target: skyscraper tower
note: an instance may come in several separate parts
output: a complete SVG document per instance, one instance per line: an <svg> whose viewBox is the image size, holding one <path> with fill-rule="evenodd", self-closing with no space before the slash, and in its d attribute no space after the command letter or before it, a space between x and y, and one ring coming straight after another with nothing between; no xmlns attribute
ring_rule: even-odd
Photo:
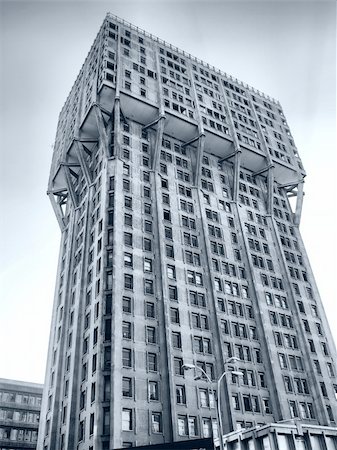
<svg viewBox="0 0 337 450"><path fill-rule="evenodd" d="M108 13L60 114L48 190L62 234L39 438L39 449L107 449L212 436L218 425L214 396L221 397L220 419L226 431L295 418L316 425L336 425L337 414L335 394L337 389L335 348L299 230L305 173L280 104L262 93L115 16ZM216 382L225 373L218 393ZM242 372L242 378L230 374L233 370ZM294 197L293 211L289 200Z"/></svg>

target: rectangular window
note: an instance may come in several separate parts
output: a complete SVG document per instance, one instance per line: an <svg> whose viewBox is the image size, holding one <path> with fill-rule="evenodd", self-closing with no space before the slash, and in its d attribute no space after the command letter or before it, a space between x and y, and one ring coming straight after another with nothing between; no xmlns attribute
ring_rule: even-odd
<svg viewBox="0 0 337 450"><path fill-rule="evenodd" d="M150 294L150 295L154 294L154 289L153 280L145 279L144 282L144 290L145 294Z"/></svg>
<svg viewBox="0 0 337 450"><path fill-rule="evenodd" d="M122 393L123 397L131 397L133 396L132 387L132 380L131 378L123 377L122 382Z"/></svg>
<svg viewBox="0 0 337 450"><path fill-rule="evenodd" d="M157 372L158 367L157 366L157 355L154 353L148 353L147 356L148 370L153 372Z"/></svg>
<svg viewBox="0 0 337 450"><path fill-rule="evenodd" d="M128 289L133 290L133 276L129 274L125 274L124 277L124 285L125 289Z"/></svg>
<svg viewBox="0 0 337 450"><path fill-rule="evenodd" d="M173 348L176 348L181 349L181 336L180 332L172 332L172 344Z"/></svg>
<svg viewBox="0 0 337 450"><path fill-rule="evenodd" d="M159 399L159 391L158 382L156 381L149 381L148 387L149 399L149 400L154 401L158 401Z"/></svg>
<svg viewBox="0 0 337 450"><path fill-rule="evenodd" d="M133 420L132 414L132 410L130 409L123 408L122 413L122 430L125 431L131 431L133 428L133 423L132 418Z"/></svg>
<svg viewBox="0 0 337 450"><path fill-rule="evenodd" d="M157 341L157 336L156 329L155 327L147 326L146 329L147 343L155 344Z"/></svg>
<svg viewBox="0 0 337 450"><path fill-rule="evenodd" d="M131 349L123 348L122 351L122 359L123 367L132 367L132 353Z"/></svg>
<svg viewBox="0 0 337 450"><path fill-rule="evenodd" d="M161 433L162 431L162 413L158 412L152 412L151 417L151 424L152 432L155 433Z"/></svg>

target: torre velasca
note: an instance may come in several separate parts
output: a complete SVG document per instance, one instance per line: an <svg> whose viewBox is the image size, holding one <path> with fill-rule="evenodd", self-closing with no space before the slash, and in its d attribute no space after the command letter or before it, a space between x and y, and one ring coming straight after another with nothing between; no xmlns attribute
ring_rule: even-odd
<svg viewBox="0 0 337 450"><path fill-rule="evenodd" d="M299 230L305 173L281 105L275 100L111 14L107 15L61 112L56 137L48 191L62 234L38 447L47 450L101 450L209 437L218 433L297 418L303 423L336 427L336 354L331 334Z"/></svg>

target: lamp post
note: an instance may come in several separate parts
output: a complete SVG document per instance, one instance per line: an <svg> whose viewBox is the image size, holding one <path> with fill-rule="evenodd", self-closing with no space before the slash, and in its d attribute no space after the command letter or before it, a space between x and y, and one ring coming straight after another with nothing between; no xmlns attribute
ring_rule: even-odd
<svg viewBox="0 0 337 450"><path fill-rule="evenodd" d="M222 437L224 433L223 430L223 426L221 412L221 396L220 392L221 382L224 378L225 380L228 396L229 405L230 413L230 419L232 424L232 403L229 386L226 376L229 374L237 376L243 376L243 372L235 370L229 371L231 370L225 370L217 380L217 406L218 412L217 414L219 422L220 439L221 443L220 448L223 449ZM226 360L224 364L226 368L226 364L235 363L240 359L236 357L231 357ZM232 425L231 428L235 428ZM232 429L229 431L233 431Z"/></svg>
<svg viewBox="0 0 337 450"><path fill-rule="evenodd" d="M188 370L193 369L200 370L207 380L210 386L211 391L213 396L214 395L213 388L213 383L211 379L207 373L200 367L193 364L184 364L182 367L183 370ZM218 431L218 435L220 444L220 450L224 450L223 442L221 433L220 428L221 428L220 421L218 405L217 398L216 400L216 418ZM214 446L213 420L212 422L212 411L211 413L211 424L212 428L213 444Z"/></svg>
<svg viewBox="0 0 337 450"><path fill-rule="evenodd" d="M218 379L217 382L216 408L216 417L218 429L218 433L220 448L220 450L225 450L223 442L223 427L221 413L221 397L220 392L221 380L225 379L229 400L230 414L232 410L231 401L229 387L226 376L228 374L240 376L244 374L240 371L235 371L225 370ZM213 383L211 379L207 373L200 367L193 364L184 364L181 369L185 370L196 369L201 371L206 378L209 384L213 395ZM235 364L240 359L236 357L231 357L226 360L224 364L225 366L228 364L233 363ZM212 426L212 436L213 434L213 424ZM212 421L212 415L211 417L211 423ZM213 444L214 442L214 436L213 438Z"/></svg>

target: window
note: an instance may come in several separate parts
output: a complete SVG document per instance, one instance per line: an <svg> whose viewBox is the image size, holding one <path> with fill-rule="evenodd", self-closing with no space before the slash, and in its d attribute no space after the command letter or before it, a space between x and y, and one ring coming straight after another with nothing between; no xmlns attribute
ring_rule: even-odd
<svg viewBox="0 0 337 450"><path fill-rule="evenodd" d="M132 307L131 298L129 297L123 297L122 302L122 304L123 312L127 313L131 313L132 311Z"/></svg>
<svg viewBox="0 0 337 450"><path fill-rule="evenodd" d="M194 336L193 341L193 345L194 351L198 352L199 353L212 354L212 350L211 343L210 339L198 336Z"/></svg>
<svg viewBox="0 0 337 450"><path fill-rule="evenodd" d="M131 233L130 233L124 232L124 244L128 246L132 246L132 240L133 242L132 235Z"/></svg>
<svg viewBox="0 0 337 450"><path fill-rule="evenodd" d="M132 387L132 380L131 378L123 377L122 382L122 393L123 397L131 397L133 396Z"/></svg>
<svg viewBox="0 0 337 450"><path fill-rule="evenodd" d="M153 280L145 279L144 282L144 290L145 294L154 294L154 291Z"/></svg>
<svg viewBox="0 0 337 450"><path fill-rule="evenodd" d="M185 416L178 416L178 432L179 436L187 436L188 434L187 417Z"/></svg>
<svg viewBox="0 0 337 450"><path fill-rule="evenodd" d="M328 372L329 376L333 377L334 375L334 369L332 363L328 362L327 363Z"/></svg>
<svg viewBox="0 0 337 450"><path fill-rule="evenodd" d="M144 250L147 251L152 251L152 240L147 238L144 238L143 245L144 243Z"/></svg>
<svg viewBox="0 0 337 450"><path fill-rule="evenodd" d="M289 366L287 364L287 360L285 354L281 353L279 355L279 360L281 369L285 369Z"/></svg>
<svg viewBox="0 0 337 450"><path fill-rule="evenodd" d="M183 375L184 373L183 368L182 370L183 362L182 358L174 358L173 362L174 364L174 373L177 375Z"/></svg>
<svg viewBox="0 0 337 450"><path fill-rule="evenodd" d="M171 322L174 323L179 324L180 322L179 316L179 312L178 308L175 308L171 307L170 310L170 314Z"/></svg>
<svg viewBox="0 0 337 450"><path fill-rule="evenodd" d="M171 221L171 214L169 210L163 210L163 219L167 221Z"/></svg>
<svg viewBox="0 0 337 450"><path fill-rule="evenodd" d="M168 227L165 227L164 232L165 230L165 238L168 239L172 240L173 239L172 228Z"/></svg>
<svg viewBox="0 0 337 450"><path fill-rule="evenodd" d="M149 318L155 318L155 307L154 303L150 302L146 302L146 317Z"/></svg>
<svg viewBox="0 0 337 450"><path fill-rule="evenodd" d="M173 348L176 348L181 349L181 336L180 332L172 332L172 344Z"/></svg>
<svg viewBox="0 0 337 450"><path fill-rule="evenodd" d="M89 429L89 435L92 435L94 431L94 413L92 413L91 415L90 413Z"/></svg>
<svg viewBox="0 0 337 450"><path fill-rule="evenodd" d="M122 430L125 431L130 431L133 429L132 414L132 410L130 409L123 408L122 413Z"/></svg>
<svg viewBox="0 0 337 450"><path fill-rule="evenodd" d="M131 323L129 322L123 321L122 324L122 335L124 339L131 339L132 337L132 332Z"/></svg>
<svg viewBox="0 0 337 450"><path fill-rule="evenodd" d="M156 401L160 400L159 399L159 393L158 382L156 381L149 381L148 386L149 400Z"/></svg>
<svg viewBox="0 0 337 450"><path fill-rule="evenodd" d="M169 286L169 299L172 300L177 301L178 299L178 294L177 287L175 286Z"/></svg>
<svg viewBox="0 0 337 450"><path fill-rule="evenodd" d="M144 261L144 272L152 272L152 260L148 258L145 258Z"/></svg>
<svg viewBox="0 0 337 450"><path fill-rule="evenodd" d="M151 192L150 188L145 186L143 189L143 193L144 197L149 198L151 197Z"/></svg>
<svg viewBox="0 0 337 450"><path fill-rule="evenodd" d="M132 367L132 354L131 349L123 348L122 353L122 359L123 367Z"/></svg>
<svg viewBox="0 0 337 450"><path fill-rule="evenodd" d="M154 353L149 353L147 354L147 358L148 370L151 371L156 372L157 370L157 355Z"/></svg>
<svg viewBox="0 0 337 450"><path fill-rule="evenodd" d="M152 432L155 433L161 433L162 431L162 414L159 412L152 412L151 417L151 424Z"/></svg>
<svg viewBox="0 0 337 450"><path fill-rule="evenodd" d="M156 328L151 326L147 326L146 329L147 344L148 343L155 344L157 341L157 337Z"/></svg>
<svg viewBox="0 0 337 450"><path fill-rule="evenodd" d="M174 249L173 245L166 244L166 255L167 257L174 258Z"/></svg>
<svg viewBox="0 0 337 450"><path fill-rule="evenodd" d="M298 413L297 406L295 401L289 401L289 405L291 417L293 418L298 417Z"/></svg>
<svg viewBox="0 0 337 450"><path fill-rule="evenodd" d="M190 437L194 437L198 435L197 420L197 418L192 416L189 416L188 419L188 432Z"/></svg>
<svg viewBox="0 0 337 450"><path fill-rule="evenodd" d="M128 274L125 274L124 277L124 285L125 289L131 289L132 291L133 287L133 276Z"/></svg>
<svg viewBox="0 0 337 450"><path fill-rule="evenodd" d="M124 253L124 266L128 267L132 267L133 265L133 259L132 254L128 253Z"/></svg>
<svg viewBox="0 0 337 450"><path fill-rule="evenodd" d="M176 276L175 267L170 265L167 265L167 277L170 279L176 279Z"/></svg>
<svg viewBox="0 0 337 450"><path fill-rule="evenodd" d="M263 400L262 398L262 400L264 411L267 414L272 414L272 412L269 399L264 398Z"/></svg>
<svg viewBox="0 0 337 450"><path fill-rule="evenodd" d="M146 214L150 215L152 213L152 209L151 204L145 203L144 203L144 214Z"/></svg>
<svg viewBox="0 0 337 450"><path fill-rule="evenodd" d="M176 400L177 404L186 404L186 397L185 386L177 385L176 388Z"/></svg>

